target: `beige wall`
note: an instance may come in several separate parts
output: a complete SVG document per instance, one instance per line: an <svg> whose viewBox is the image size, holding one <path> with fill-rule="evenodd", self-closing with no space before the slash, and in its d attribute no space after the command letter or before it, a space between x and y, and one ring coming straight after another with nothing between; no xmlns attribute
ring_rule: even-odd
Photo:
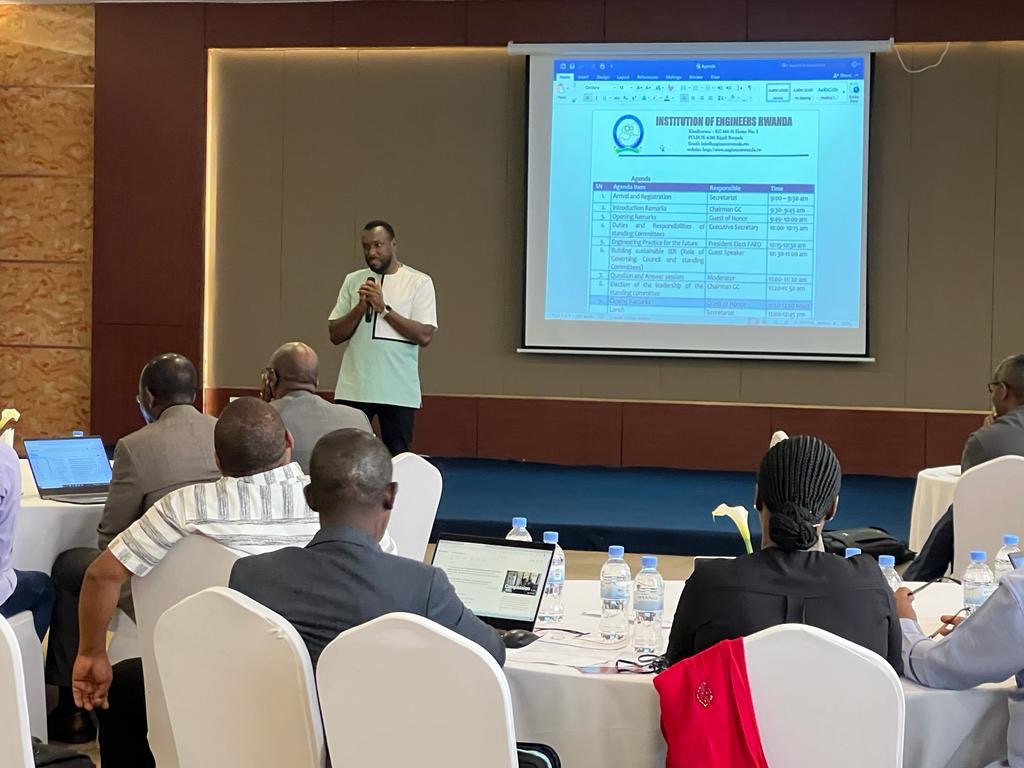
<svg viewBox="0 0 1024 768"><path fill-rule="evenodd" d="M433 276L438 298L440 333L422 358L423 391L432 394L479 394L970 409L986 407L985 383L995 360L1024 349L1024 257L1020 249L1024 225L1024 148L1020 140L1024 109L1024 44L957 44L939 68L913 77L903 72L893 54L877 57L873 111L869 240L870 364L842 364L559 357L516 354L522 319L525 109L524 61L497 50L439 51L220 51L211 53L210 245L207 306L207 387L255 386L256 373L277 343L297 337L312 343L322 354L324 387L332 387L341 356L327 340L326 319L344 274L363 265L357 235L364 220L383 216L397 226L401 259ZM909 67L934 61L940 49L934 45L901 47Z"/></svg>
<svg viewBox="0 0 1024 768"><path fill-rule="evenodd" d="M0 5L0 408L14 406L23 413L15 433L20 437L60 434L89 427L92 262L94 21L92 6Z"/></svg>

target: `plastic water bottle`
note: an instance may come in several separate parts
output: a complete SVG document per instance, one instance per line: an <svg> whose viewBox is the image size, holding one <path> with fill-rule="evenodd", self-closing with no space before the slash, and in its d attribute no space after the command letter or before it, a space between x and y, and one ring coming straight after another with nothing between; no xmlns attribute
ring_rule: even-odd
<svg viewBox="0 0 1024 768"><path fill-rule="evenodd" d="M512 520L513 527L506 536L507 540L525 541L529 542L533 539L526 528L527 522L527 518L523 517L514 517Z"/></svg>
<svg viewBox="0 0 1024 768"><path fill-rule="evenodd" d="M601 615L599 626L599 634L605 642L621 642L627 637L629 628L628 619L628 611L630 602L631 574L630 568L623 558L625 549L621 546L610 546L609 551L609 558L603 566L600 573Z"/></svg>
<svg viewBox="0 0 1024 768"><path fill-rule="evenodd" d="M564 552L558 544L558 532L547 531L542 534L544 543L555 544L554 551L545 586L538 617L540 622L551 624L562 622L564 616L564 608L562 598L565 579L565 557Z"/></svg>
<svg viewBox="0 0 1024 768"><path fill-rule="evenodd" d="M862 549L857 547L847 547L845 550L845 558L850 558L862 554Z"/></svg>
<svg viewBox="0 0 1024 768"><path fill-rule="evenodd" d="M878 558L878 564L889 586L894 592L903 586L903 582L901 577L895 569L895 557L892 555L880 555Z"/></svg>
<svg viewBox="0 0 1024 768"><path fill-rule="evenodd" d="M643 556L642 561L642 570L638 573L634 584L633 603L634 614L633 647L637 654L651 653L660 654L663 648L662 615L663 617L665 587L663 578L657 570L657 556Z"/></svg>
<svg viewBox="0 0 1024 768"><path fill-rule="evenodd" d="M971 551L970 555L971 563L965 571L963 578L964 605L967 610L967 616L974 613L995 589L994 575L986 563L987 557L985 551Z"/></svg>
<svg viewBox="0 0 1024 768"><path fill-rule="evenodd" d="M1020 552L1019 544L1020 540L1018 535L1010 534L1003 535L1003 545L996 555L994 562L994 575L997 585L1006 573L1012 572L1014 568L1010 560L1009 556Z"/></svg>

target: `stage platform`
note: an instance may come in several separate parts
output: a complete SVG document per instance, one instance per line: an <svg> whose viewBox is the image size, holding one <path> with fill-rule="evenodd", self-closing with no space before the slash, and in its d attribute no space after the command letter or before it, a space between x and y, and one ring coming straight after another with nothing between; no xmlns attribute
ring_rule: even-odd
<svg viewBox="0 0 1024 768"><path fill-rule="evenodd" d="M743 553L742 543L731 521L712 518L711 511L721 503L746 506L751 512L752 539L759 541L760 526L753 508L755 473L646 469L615 469L591 467L569 467L521 462L430 457L443 475L444 489L431 541L441 532L503 537L511 526L512 516L525 516L535 540L546 530L558 530L563 548L581 550L604 550L611 544L623 545L628 552L682 555L734 555ZM873 526L885 529L898 539L907 540L915 479L852 475L843 477L838 516L829 528L840 529Z"/></svg>

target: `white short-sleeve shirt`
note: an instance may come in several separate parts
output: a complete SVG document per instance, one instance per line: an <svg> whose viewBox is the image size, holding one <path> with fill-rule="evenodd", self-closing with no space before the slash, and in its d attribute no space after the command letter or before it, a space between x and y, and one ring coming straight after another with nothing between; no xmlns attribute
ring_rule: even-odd
<svg viewBox="0 0 1024 768"><path fill-rule="evenodd" d="M360 321L344 353L335 394L337 399L418 408L422 404L418 369L419 345L399 335L386 320L375 314L370 324ZM347 314L358 304L358 287L371 276L381 284L385 304L401 316L437 328L436 300L433 282L428 275L403 264L394 274L377 275L367 268L355 271L346 276L329 320L336 320Z"/></svg>

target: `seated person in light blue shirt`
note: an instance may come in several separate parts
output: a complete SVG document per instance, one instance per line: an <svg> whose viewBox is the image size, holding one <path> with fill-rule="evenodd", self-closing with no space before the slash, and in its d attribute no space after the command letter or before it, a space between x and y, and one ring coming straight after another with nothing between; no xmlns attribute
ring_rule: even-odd
<svg viewBox="0 0 1024 768"><path fill-rule="evenodd" d="M929 639L919 627L913 605L913 596L907 588L898 589L895 597L903 631L904 674L910 679L928 687L957 690L969 689L983 683L1000 682L1014 675L1017 687L1009 693L1008 762L993 764L1020 768L1024 768L1024 572L1014 572L1003 577L999 586L982 606L969 618L942 616L942 621L956 625L954 629L942 629L946 639L939 641Z"/></svg>

